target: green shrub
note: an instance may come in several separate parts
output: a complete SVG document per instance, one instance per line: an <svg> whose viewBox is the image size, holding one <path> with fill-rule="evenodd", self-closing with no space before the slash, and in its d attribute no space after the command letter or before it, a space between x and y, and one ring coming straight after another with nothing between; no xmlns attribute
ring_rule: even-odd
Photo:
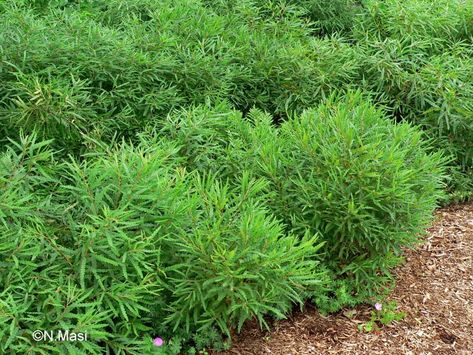
<svg viewBox="0 0 473 355"><path fill-rule="evenodd" d="M430 58L428 62L418 70L417 75L412 75L410 80L417 89L410 94L409 99L416 111L410 116L410 120L422 126L438 148L446 151L452 156L453 161L450 167L452 178L449 185L449 192L453 193L452 198L464 199L472 196L473 188L473 57L466 58L462 55L460 46L458 54L448 53Z"/></svg>
<svg viewBox="0 0 473 355"><path fill-rule="evenodd" d="M471 16L473 8L471 2L459 0L415 0L393 1L367 0L365 4L365 10L355 26L355 38L362 38L367 35L372 39L387 38L406 39L416 42L425 40L429 42L431 53L439 53L453 43L465 40L471 42L472 37Z"/></svg>
<svg viewBox="0 0 473 355"><path fill-rule="evenodd" d="M437 148L445 150L453 159L449 169L453 177L449 184L449 192L459 196L471 194L472 188L471 172L473 151L471 134L472 129L473 105L471 101L473 80L471 75L473 71L471 51L466 44L457 44L442 55L427 55L422 50L428 47L428 41L412 43L408 40L387 39L383 41L366 42L362 46L364 52L368 54L363 61L362 69L365 74L363 86L375 94L377 100L385 105L396 120L410 122L422 127Z"/></svg>
<svg viewBox="0 0 473 355"><path fill-rule="evenodd" d="M280 140L282 162L279 174L272 161L265 170L273 172L270 177L280 189L275 194L281 197L275 214L292 225L294 230L311 228L320 231L326 244L326 262L338 276L351 280L348 284L335 282L334 287L345 289L337 298L349 302L354 288L359 300L379 290L389 278L389 269L396 264L403 247L413 245L429 223L438 198L442 196L441 190L444 173L442 166L444 160L439 153L425 153L431 148L423 141L421 132L405 124L396 125L388 121L379 110L375 109L358 93L341 100L331 99L316 110L308 111L296 119L290 120L281 127ZM324 298L317 295L316 302L324 302Z"/></svg>
<svg viewBox="0 0 473 355"><path fill-rule="evenodd" d="M457 163L463 168L473 167L473 98L473 58L467 58L452 53L447 53L442 55L431 57L428 62L420 68L416 76L412 75L410 81L416 89L411 91L408 100L420 114L409 116L410 120L425 127L428 132L434 132L439 137L444 137L451 141L449 145L454 146L457 151L453 153L457 158Z"/></svg>
<svg viewBox="0 0 473 355"><path fill-rule="evenodd" d="M317 109L308 111L283 123L280 129L273 127L271 116L254 110L248 115L252 123L231 124L238 119L230 119L225 132L216 117L219 113L198 109L192 117L182 116L182 121L173 121L174 127L195 127L191 135L186 128L172 138L185 148L183 152L192 151L194 155L190 167L199 169L196 161L206 161L205 170L219 171L223 176L230 176L240 169L252 169L270 183L270 206L275 215L282 219L295 234L302 235L308 230L321 233L326 244L324 260L337 274L353 278L357 289L373 289L395 262L403 247L413 245L429 222L438 198L442 196L443 159L440 153L432 153L421 132L405 123L393 124L361 94L357 92L340 99L333 96ZM206 150L192 149L200 139L208 142Z"/></svg>
<svg viewBox="0 0 473 355"><path fill-rule="evenodd" d="M1 269L0 291L2 295L0 336L2 340L2 351L23 353L31 349L39 353L89 352L98 353L105 351L140 353L151 347L150 334L151 326L150 309L164 301L159 297L163 286L159 239L156 231L143 228L142 208L148 207L142 197L161 192L169 199L180 188L171 189L165 173L171 169L161 167L164 153L153 155L148 161L137 152L123 152L110 157L110 162L103 158L91 163L83 163L81 167L75 162L61 167L51 161L51 151L40 150L45 143L37 143L32 139L25 139L15 150L9 149L2 157L2 192L8 204L0 206L0 223L3 227L1 235ZM31 337L34 329L51 330L64 329L77 332L86 332L92 341L73 343L64 342L54 343L33 341ZM143 173L142 186L135 176ZM134 203L130 209L125 205L130 202ZM150 181L152 175L161 177ZM144 186L141 195L136 192ZM14 193L15 199L7 198ZM50 174L51 169L57 173Z"/></svg>
<svg viewBox="0 0 473 355"><path fill-rule="evenodd" d="M308 18L313 22L316 29L321 35L335 33L333 32L351 33L356 18L362 11L361 5L358 1L350 0L336 0L327 2L322 0L293 0L292 2L300 6L307 11Z"/></svg>
<svg viewBox="0 0 473 355"><path fill-rule="evenodd" d="M37 142L34 137L25 137L21 143L10 146L1 156L0 253L0 337L2 351L50 353L79 352L150 353L152 346L151 338L158 335L166 339L167 350L177 352L181 346L192 347L192 339L200 346L212 346L206 341L216 341L215 330L229 335L231 329L240 329L244 322L255 317L264 325L264 315L284 316L296 301L301 305L308 291L317 289L324 278L317 265L316 254L320 246L315 237L300 238L282 233L284 228L266 209L261 191L266 184L245 174L233 188L213 177L201 178L196 174L187 174L179 165L175 145L163 142L152 147L135 147L125 144L110 149L103 144L82 161L56 162L46 142ZM75 343L61 342L34 342L31 337L35 329L54 330L64 329L88 334L88 341Z"/></svg>
<svg viewBox="0 0 473 355"><path fill-rule="evenodd" d="M417 74L420 67L428 61L429 56L423 52L423 49L427 49L429 45L426 41L417 41L413 43L408 39L399 39L387 38L383 40L373 40L363 42L359 44L360 50L365 54L361 60L361 71L363 75L361 86L366 90L373 93L377 101L383 103L393 116L399 121L412 115L412 106L407 98L411 95L416 93L417 89L411 82L411 76Z"/></svg>
<svg viewBox="0 0 473 355"><path fill-rule="evenodd" d="M320 0L284 0L268 1L256 0L250 1L218 0L216 1L204 0L204 4L218 12L224 14L230 11L234 12L251 13L258 16L269 19L282 21L299 19L303 21L308 21L316 34L321 35L332 34L336 32L347 33L351 31L355 19L361 8L357 1L349 0L334 0L329 2Z"/></svg>
<svg viewBox="0 0 473 355"><path fill-rule="evenodd" d="M92 130L94 123L94 111L87 106L92 102L86 81L77 79L72 76L67 80L60 78L41 79L33 75L22 75L20 72L17 76L17 81L12 83L6 96L11 99L6 102L6 107L2 112L8 130L16 131L23 130L29 132L37 131L43 138L63 138L57 141L57 146L66 147L76 146L81 139L81 134L85 134Z"/></svg>
<svg viewBox="0 0 473 355"><path fill-rule="evenodd" d="M0 117L5 123L6 136L17 137L18 127L30 132L34 127L41 129L45 138L57 138L55 144L73 154L80 152L83 132L109 142L115 134L130 139L146 125L159 122L168 113L176 108L226 99L236 108L245 113L255 106L273 113L278 120L317 103L335 89L345 86L359 78L358 51L337 35L326 40L308 37L309 29L296 18L281 22L276 19L264 20L255 15L241 12L218 15L193 1L143 0L136 2L116 0L62 9L52 6L40 14L28 8L11 8L0 15L0 56L5 64L0 72Z"/></svg>
<svg viewBox="0 0 473 355"><path fill-rule="evenodd" d="M419 240L442 193L444 174L448 171L450 199L466 199L473 192L473 76L473 9L470 2L455 0L356 1L282 0L269 1L115 0L17 0L0 4L0 352L77 353L171 353L228 347L228 337L253 318L265 327L265 316L281 318L295 305L311 298L322 311L334 311L385 290L391 268L398 264L402 251ZM90 341L80 343L33 342L30 335L34 329L67 329L88 333ZM153 348L151 339L158 335L166 340L163 349Z"/></svg>
<svg viewBox="0 0 473 355"><path fill-rule="evenodd" d="M470 197L473 190L472 170L471 121L471 61L473 57L471 46L473 37L472 26L473 7L471 2L446 0L438 1L425 0L419 1L387 1L365 1L365 12L358 18L353 35L365 56L360 56L362 63L363 87L375 93L378 100L387 106L397 121L406 120L422 127L438 149L446 150L453 160L449 168L450 180L448 188L450 195L448 200L460 200Z"/></svg>
<svg viewBox="0 0 473 355"><path fill-rule="evenodd" d="M442 160L440 153L426 154L427 145L422 141L422 133L406 124L396 125L388 121L380 110L376 109L359 93L354 93L341 100L331 98L316 110L308 111L299 117L282 124L280 136L284 149L282 154L287 163L282 165L283 176L270 175L271 179L277 179L282 187L279 194L287 207L276 213L292 224L294 230L309 228L319 230L326 242L327 259L343 273L353 274L357 279L358 286L364 286L364 275L384 270L383 258L392 254L399 255L401 247L412 245L429 221L442 185L443 172L440 167ZM271 167L267 167L268 173L275 170Z"/></svg>
<svg viewBox="0 0 473 355"><path fill-rule="evenodd" d="M196 170L202 173L218 173L221 177L225 169L227 172L224 177L231 177L229 171L230 167L225 165L228 161L227 157L231 152L228 148L231 144L236 144L243 129L247 126L240 112L232 109L228 103L221 102L215 105L204 105L178 110L169 115L164 122L155 127L151 126L141 136L143 144L152 145L164 137L173 142L179 147L178 155L183 159L183 165L190 171ZM240 167L231 171L238 176L241 171Z"/></svg>
<svg viewBox="0 0 473 355"><path fill-rule="evenodd" d="M245 172L234 189L220 183L213 177L195 180L201 211L198 219L181 230L179 234L171 237L169 243L175 246L173 250L175 258L181 261L170 267L170 275L173 297L167 322L174 325L175 330L180 324L185 324L187 331L193 323L206 327L217 323L220 330L230 336L230 329L240 330L245 321L256 317L261 325L267 325L263 317L266 313L282 319L295 301L301 305L308 289L319 288L323 278L316 268L316 252L320 246L315 239L307 234L302 238L292 236L284 236L282 225L273 218L268 218L267 208L262 204L260 191L264 189L266 184L261 180L251 180ZM192 227L192 234L188 233Z"/></svg>
<svg viewBox="0 0 473 355"><path fill-rule="evenodd" d="M280 136L285 161L280 176L272 174L271 179L276 179L282 188L279 194L287 208L277 210L276 215L280 216L296 230L308 228L319 231L323 235L327 261L342 274L351 274L355 278L357 287L370 287L370 281L376 281L378 272L386 272L389 256L400 254L402 247L412 245L431 219L431 215L441 194L443 174L441 154L437 153L426 153L428 146L422 139L422 133L406 124L396 125L388 121L380 110L375 108L360 93L353 93L342 99L331 98L316 110L309 110L297 118L282 124Z"/></svg>

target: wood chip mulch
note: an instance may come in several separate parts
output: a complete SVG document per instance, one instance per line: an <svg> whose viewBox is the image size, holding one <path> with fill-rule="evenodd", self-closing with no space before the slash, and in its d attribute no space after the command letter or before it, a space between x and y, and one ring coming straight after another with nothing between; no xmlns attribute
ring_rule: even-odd
<svg viewBox="0 0 473 355"><path fill-rule="evenodd" d="M396 287L389 299L396 300L400 311L406 312L406 317L401 321L385 326L378 332L361 333L356 325L368 321L372 307L366 305L325 317L309 306L301 313L295 313L289 319L274 323L269 332L259 330L255 324L250 324L234 339L232 349L223 354L338 354L342 353L357 354L473 354L473 203L452 206L438 210L434 224L422 245L416 250L409 250L405 252L406 263L396 270Z"/></svg>

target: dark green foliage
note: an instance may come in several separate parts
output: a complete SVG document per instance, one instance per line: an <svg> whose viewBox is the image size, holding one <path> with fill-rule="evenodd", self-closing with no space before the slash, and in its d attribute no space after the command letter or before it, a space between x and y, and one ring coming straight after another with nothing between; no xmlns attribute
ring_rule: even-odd
<svg viewBox="0 0 473 355"><path fill-rule="evenodd" d="M240 1L232 0L219 0L215 1L205 0L202 2L219 13L238 12L246 13L250 12L267 19L278 20L283 21L299 19L309 24L314 32L319 35L323 35L332 34L336 32L350 32L354 23L355 18L361 12L361 5L358 1L348 0L334 0L330 1L316 0L277 0L273 1L255 0Z"/></svg>

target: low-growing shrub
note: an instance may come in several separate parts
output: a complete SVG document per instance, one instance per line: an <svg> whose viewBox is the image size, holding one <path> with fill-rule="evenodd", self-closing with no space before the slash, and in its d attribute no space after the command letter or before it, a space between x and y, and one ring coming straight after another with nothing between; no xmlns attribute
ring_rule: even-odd
<svg viewBox="0 0 473 355"><path fill-rule="evenodd" d="M292 2L307 11L306 15L313 23L316 30L319 35L324 35L338 32L350 34L354 25L356 17L362 12L362 6L359 1L349 0L336 0L328 2L321 0L294 0L288 2Z"/></svg>
<svg viewBox="0 0 473 355"><path fill-rule="evenodd" d="M325 242L326 261L341 274L353 275L358 289L370 287L372 280L375 285L380 274L386 274L391 256L400 255L402 247L412 245L428 224L437 200L442 195L443 159L440 153L428 153L429 146L423 141L421 132L406 124L393 124L359 92L338 100L333 96L316 110L309 110L296 119L292 119L282 125L279 136L284 161L278 174L271 173L268 177L281 186L277 194L283 199L285 207L274 212L296 230L309 228L320 232ZM274 171L271 167L263 170Z"/></svg>
<svg viewBox="0 0 473 355"><path fill-rule="evenodd" d="M172 251L177 262L173 262L168 272L172 294L172 302L169 306L169 315L166 321L176 328L183 323L188 331L193 324L203 327L217 324L219 329L229 335L231 329L240 330L245 321L256 317L261 325L266 325L263 315L271 315L282 319L294 302L302 305L303 299L309 289L318 289L324 278L317 269L316 252L320 246L316 239L307 234L300 239L293 235L284 236L283 226L276 220L268 217L267 207L261 203L261 192L267 184L262 180L250 180L249 174L245 173L238 181L236 189L220 183L213 177L196 180L197 197L201 200L199 218L169 237L169 243L174 246Z"/></svg>
<svg viewBox="0 0 473 355"><path fill-rule="evenodd" d="M370 299L391 284L389 270L399 262L403 248L416 244L428 224L437 200L465 199L473 195L473 48L473 7L470 1L455 0L355 1L286 0L201 0L17 0L0 3L0 353L135 353L195 351L209 347L227 348L229 337L251 318L266 326L266 315L281 319L293 306L311 298L321 311L329 312ZM36 342L31 338L33 329L64 329L88 333L88 343ZM165 346L153 349L152 338L159 336L165 340ZM448 176L448 198L441 192L445 172Z"/></svg>
<svg viewBox="0 0 473 355"><path fill-rule="evenodd" d="M364 2L365 11L359 16L355 29L355 37L361 39L368 35L370 40L392 38L410 40L414 42L423 41L428 41L430 45L428 50L433 54L439 54L451 45L459 41L472 41L471 15L473 7L470 1L454 0L415 0L393 1L369 0Z"/></svg>
<svg viewBox="0 0 473 355"><path fill-rule="evenodd" d="M457 44L444 54L438 55L428 55L422 50L428 47L427 41L413 43L407 39L387 39L380 41L364 42L362 51L368 54L363 61L362 69L365 74L363 82L364 87L374 93L378 102L382 102L397 121L407 121L422 127L437 149L445 151L453 158L449 168L451 177L448 189L452 198L471 195L473 180L471 180L473 163L472 128L473 106L471 98L473 94L472 87L473 80L471 75L473 71L471 51L466 44Z"/></svg>
<svg viewBox="0 0 473 355"><path fill-rule="evenodd" d="M211 346L208 341L219 341L215 335L240 329L246 320L256 318L264 326L264 315L283 317L295 303L302 304L308 291L317 289L324 279L316 257L320 244L314 235L303 238L285 234L283 225L270 215L260 191L267 185L263 180L255 180L246 172L232 187L215 177L202 177L195 173L187 174L179 165L175 145L163 142L152 147L134 147L125 143L113 149L102 145L81 161L58 163L45 142L37 142L34 137L27 137L19 144L13 144L1 155L0 254L0 348L3 352L72 353L149 353L153 347L151 337L160 336L166 340L166 350L177 353L182 346ZM88 342L35 342L31 333L37 329L57 331L61 329L88 334Z"/></svg>
<svg viewBox="0 0 473 355"><path fill-rule="evenodd" d="M54 78L42 79L33 75L28 76L17 72L16 81L12 83L6 95L11 98L1 113L4 118L4 122L8 130L15 131L23 130L30 132L36 131L42 138L62 138L56 142L58 146L78 149L77 145L81 140L81 135L92 131L97 118L90 106L91 100L86 81L75 78Z"/></svg>
<svg viewBox="0 0 473 355"><path fill-rule="evenodd" d="M444 174L442 153L431 153L431 145L425 141L422 132L406 123L396 124L389 120L380 109L375 108L364 95L356 92L343 97L333 96L317 109L310 110L282 124L280 128L273 126L271 115L253 110L249 116L250 122L238 125L229 123L227 132L223 130L217 113L200 108L191 117L181 116L183 122L175 120L168 124L175 127L195 127L191 136L186 129L171 137L188 150L194 152L190 167L199 169L195 162L206 161L206 170L218 171L224 176L230 176L240 169L251 169L269 182L270 199L268 203L273 212L287 224L290 231L302 236L306 230L320 233L325 241L324 261L338 276L353 280L355 289L375 292L389 274L387 270L396 264L403 247L412 246L428 224L437 200L442 194ZM200 139L208 141L208 150L191 149Z"/></svg>
<svg viewBox="0 0 473 355"><path fill-rule="evenodd" d="M283 21L289 19L298 19L307 21L310 25L314 33L321 36L332 34L336 32L346 33L350 33L355 19L361 8L360 4L356 1L350 0L335 0L328 2L321 0L278 0L274 1L254 0L245 1L225 0L219 0L215 1L207 0L203 0L204 4L219 13L227 13L230 11L235 11L244 13L249 11L263 18Z"/></svg>
<svg viewBox="0 0 473 355"><path fill-rule="evenodd" d="M215 172L214 168L218 166L218 161L225 158L225 149L235 135L235 131L231 127L235 125L244 124L241 113L235 110L232 110L230 105L226 103L220 103L214 107L204 105L176 111L168 117L160 127L150 127L150 131L141 135L143 142L149 145L160 139L163 136L172 141L174 141L179 148L179 155L184 161L185 166L189 171L197 170L202 173ZM151 137L147 134L151 132Z"/></svg>
<svg viewBox="0 0 473 355"><path fill-rule="evenodd" d="M27 7L13 7L0 14L0 57L3 63L0 72L0 116L8 136L16 138L19 127L30 133L33 128L41 129L46 139L57 138L54 144L70 153L80 154L83 132L109 142L114 135L131 138L146 125L156 123L176 108L225 99L245 114L254 106L272 113L277 120L316 104L334 90L359 79L359 52L339 35L326 39L308 37L309 30L296 18L281 22L276 19L263 20L256 15L246 15L242 12L218 14L193 1L141 0L135 4L122 0L64 7L51 5L39 13Z"/></svg>
<svg viewBox="0 0 473 355"><path fill-rule="evenodd" d="M32 138L26 138L15 149L10 148L2 156L2 197L7 196L0 209L1 244L0 289L2 303L0 308L2 351L20 353L31 351L42 354L72 352L100 353L105 351L140 353L151 349L151 307L164 302L160 295L164 285L158 228L147 228L141 209L149 207L143 195L158 197L161 192L167 199L160 199L161 206L168 206L174 192L179 195L179 185L173 190L168 174L170 169L160 164L166 156L163 150L159 150L147 158L131 150L110 156L110 161L103 156L92 163L70 163L62 167L54 163L51 150L45 150L42 142L37 142ZM32 332L37 329L57 331L61 329L88 334L89 341L76 343L62 342L35 342ZM142 185L135 177L142 173ZM135 190L144 187L140 194ZM127 208L128 201L134 204Z"/></svg>
<svg viewBox="0 0 473 355"><path fill-rule="evenodd" d="M449 196L447 200L459 200L471 197L473 189L471 156L473 152L470 135L471 129L471 69L473 30L472 23L473 3L467 1L451 0L433 1L429 0L387 1L370 0L364 2L364 10L357 18L352 35L360 49L361 71L363 76L362 87L374 93L378 101L386 105L397 121L406 120L424 128L436 147L447 151L453 158L449 168L450 180L448 187Z"/></svg>

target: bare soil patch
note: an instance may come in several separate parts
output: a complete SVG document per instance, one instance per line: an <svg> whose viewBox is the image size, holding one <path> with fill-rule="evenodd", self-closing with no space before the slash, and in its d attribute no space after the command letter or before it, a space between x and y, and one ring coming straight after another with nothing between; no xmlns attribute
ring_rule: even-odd
<svg viewBox="0 0 473 355"><path fill-rule="evenodd" d="M406 313L405 319L382 328L379 332L369 333L358 332L357 325L367 320L372 309L369 305L356 307L354 316L347 317L345 311L325 317L309 306L301 313L294 313L289 319L273 323L271 332L260 331L255 324L249 324L234 341L232 349L224 354L338 354L342 353L359 354L396 354L400 353L447 354L473 354L473 203L445 207L436 212L436 220L425 241L417 250L406 251L406 263L395 271L397 282L396 287L390 298L396 300L400 310Z"/></svg>

